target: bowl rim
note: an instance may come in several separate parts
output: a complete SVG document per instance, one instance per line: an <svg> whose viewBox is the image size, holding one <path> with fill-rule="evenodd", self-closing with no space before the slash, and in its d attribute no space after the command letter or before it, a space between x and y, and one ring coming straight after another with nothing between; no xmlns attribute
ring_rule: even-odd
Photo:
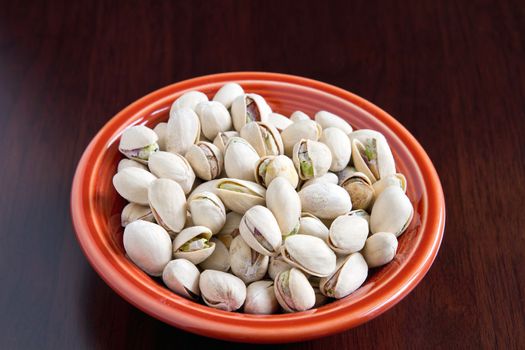
<svg viewBox="0 0 525 350"><path fill-rule="evenodd" d="M391 308L415 288L430 268L435 259L444 235L445 217L445 204L443 192L438 175L430 159L418 141L395 119L383 110L361 97L335 86L311 79L288 74L246 71L205 75L169 85L154 91L130 104L119 112L102 127L87 146L78 164L73 180L71 192L71 213L74 229L82 250L93 268L106 283L123 298L146 313L169 324L194 333L224 340L266 343L288 342L312 339L336 333L355 327L368 321ZM154 102L174 93L210 83L236 81L243 80L284 82L310 87L342 98L354 104L372 115L384 124L401 140L404 145L409 146L422 174L428 199L428 216L426 225L433 234L425 236L420 243L422 251L414 256L401 277L381 287L376 293L382 292L373 300L361 300L350 311L343 307L330 313L330 317L320 317L314 322L308 322L308 314L297 320L293 327L278 328L285 318L243 319L237 321L227 313L209 308L208 316L195 315L191 309L183 310L173 318L173 308L146 294L128 281L125 277L115 273L113 266L90 238L90 229L89 218L85 215L90 209L89 199L83 196L83 187L91 185L91 179L86 177L86 171L96 145L100 143L107 144L102 136L107 130L117 129L125 116L133 115ZM264 326L265 332L257 333L259 326ZM221 324L226 319L232 322L228 325ZM182 323L180 317L186 317Z"/></svg>

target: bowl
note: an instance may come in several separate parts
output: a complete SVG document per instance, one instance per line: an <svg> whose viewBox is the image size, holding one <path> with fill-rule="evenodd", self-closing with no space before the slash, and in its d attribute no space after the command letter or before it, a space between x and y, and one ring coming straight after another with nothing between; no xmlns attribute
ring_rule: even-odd
<svg viewBox="0 0 525 350"><path fill-rule="evenodd" d="M389 114L359 96L328 84L297 76L258 72L241 72L210 75L183 81L160 89L136 101L117 114L98 132L81 157L73 181L71 196L71 213L77 237L83 251L92 266L107 284L129 302L157 319L184 330L205 336L233 341L268 343L300 341L326 336L357 326L385 312L401 300L421 281L436 257L444 233L445 211L444 197L438 176L427 154L411 134ZM116 171L117 163L122 157L117 148L120 134L130 125L143 124L152 127L158 122L167 120L169 108L173 101L187 90L200 90L210 97L226 82L238 82L247 91L263 95L275 112L289 116L294 110L302 110L312 117L317 110L327 110L344 118L356 129L368 128L382 132L391 146L398 170L406 175L408 185L407 194L414 207L414 217L406 232L400 237L397 255L391 263L371 271L365 285L349 296L318 308L299 313L272 315L253 315L226 312L208 307L180 297L162 285L161 281L147 275L126 258L122 241L123 230L120 226L120 213L125 203L112 187L112 178Z"/></svg>

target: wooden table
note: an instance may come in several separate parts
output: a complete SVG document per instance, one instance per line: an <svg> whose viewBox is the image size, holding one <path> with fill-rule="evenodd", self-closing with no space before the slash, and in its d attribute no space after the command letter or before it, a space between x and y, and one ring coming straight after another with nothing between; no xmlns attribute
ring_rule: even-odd
<svg viewBox="0 0 525 350"><path fill-rule="evenodd" d="M447 203L446 235L435 264L418 287L392 310L359 328L312 342L286 345L290 349L395 348L524 348L525 336L525 7L522 1L396 1L377 3L354 1L304 3L281 1L204 1L200 2L140 1L76 1L50 2L0 1L0 148L2 152L0 171L0 349L65 349L179 347L245 347L196 336L173 328L142 313L114 293L92 270L77 244L69 214L69 193L73 173L84 148L102 125L127 104L153 90L187 78L217 72L247 70L283 72L325 81L356 93L384 108L405 125L424 146L440 174Z"/></svg>

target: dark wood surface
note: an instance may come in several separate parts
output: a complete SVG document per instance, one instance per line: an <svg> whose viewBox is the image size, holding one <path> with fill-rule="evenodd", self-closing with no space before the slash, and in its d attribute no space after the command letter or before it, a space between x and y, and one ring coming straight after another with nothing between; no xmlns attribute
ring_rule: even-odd
<svg viewBox="0 0 525 350"><path fill-rule="evenodd" d="M398 348L524 348L525 344L525 6L524 1L351 1L306 3L283 1L207 1L189 2L161 1L77 1L49 2L0 1L0 242L0 349L186 348L245 347L196 336L173 328L142 313L115 294L92 270L77 244L70 220L69 195L73 173L84 148L100 127L119 110L150 91L184 79L210 73L243 70L273 71L300 75L328 82L363 96L391 113L415 135L431 157L441 178L447 203L446 235L435 264L418 287L392 310L364 325L341 334L310 342L285 345L287 349Z"/></svg>

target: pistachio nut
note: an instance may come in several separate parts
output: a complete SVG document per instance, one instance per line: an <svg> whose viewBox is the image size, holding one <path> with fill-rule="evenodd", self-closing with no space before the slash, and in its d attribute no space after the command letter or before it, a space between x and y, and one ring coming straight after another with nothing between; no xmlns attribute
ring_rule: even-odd
<svg viewBox="0 0 525 350"><path fill-rule="evenodd" d="M341 215L348 213L352 208L352 203L349 194L344 189L337 185L330 183L320 182L322 183L315 183L299 191L299 196L301 200L302 210L312 214L321 219L333 219Z"/></svg>
<svg viewBox="0 0 525 350"><path fill-rule="evenodd" d="M223 242L225 246L229 249L232 241L235 237L239 235L239 228L240 222L242 218L242 215L232 211L226 214L226 221L223 227L219 233L218 232L217 238Z"/></svg>
<svg viewBox="0 0 525 350"><path fill-rule="evenodd" d="M159 150L159 145L157 144L158 136L153 130L143 125L135 125L126 129L122 134L119 145L119 151L130 159L146 164L151 154Z"/></svg>
<svg viewBox="0 0 525 350"><path fill-rule="evenodd" d="M221 240L217 238L213 237L210 240L210 242L215 244L215 248L212 254L205 260L199 265L203 270L207 270L228 271L230 267L230 255L229 250Z"/></svg>
<svg viewBox="0 0 525 350"><path fill-rule="evenodd" d="M355 168L360 172L364 173L373 183L384 177L395 174L395 162L392 153L384 136L378 132L364 129L352 132L349 136L352 144L352 158Z"/></svg>
<svg viewBox="0 0 525 350"><path fill-rule="evenodd" d="M256 121L266 121L268 115L273 112L270 107L266 102L264 98L256 94L251 93L247 94L241 95L234 99L231 106L231 114L235 130L240 131L245 124Z"/></svg>
<svg viewBox="0 0 525 350"><path fill-rule="evenodd" d="M293 188L297 187L299 180L293 161L289 157L282 155L276 156L268 156L262 157L255 163L255 179L258 184L268 187L273 180L278 177L283 177L291 184Z"/></svg>
<svg viewBox="0 0 525 350"><path fill-rule="evenodd" d="M193 224L199 226L204 226L208 228L215 234L221 230L226 220L226 214L224 205L217 195L211 192L207 192L205 191L192 196L188 200L188 208L191 214Z"/></svg>
<svg viewBox="0 0 525 350"><path fill-rule="evenodd" d="M197 267L189 261L185 259L176 259L169 262L164 269L162 275L163 282L165 283L168 288L179 295L191 300L198 300L200 295L199 283L200 273Z"/></svg>
<svg viewBox="0 0 525 350"><path fill-rule="evenodd" d="M332 161L329 170L335 172L343 170L349 162L351 157L351 146L350 141L348 137L341 129L333 127L324 128L319 141L325 144L329 148L332 157Z"/></svg>
<svg viewBox="0 0 525 350"><path fill-rule="evenodd" d="M241 220L239 228L240 235L249 246L256 251L264 255L271 256L277 255L282 242L281 232L274 216L270 210L260 205L257 205L249 209L248 209Z"/></svg>
<svg viewBox="0 0 525 350"><path fill-rule="evenodd" d="M338 260L334 273L327 277L321 279L319 288L323 294L329 297L339 299L347 296L359 288L365 281L368 275L368 267L366 261L360 253L356 252Z"/></svg>
<svg viewBox="0 0 525 350"><path fill-rule="evenodd" d="M182 188L186 195L190 192L195 180L195 174L192 168L186 159L179 154L161 151L151 154L148 164L150 171L159 178L165 178L170 179L178 183Z"/></svg>
<svg viewBox="0 0 525 350"><path fill-rule="evenodd" d="M394 186L390 186L385 189L377 198L372 209L370 217L370 228L372 233L383 232L392 232L397 238L406 230L412 219L414 212L412 205L409 199L400 187Z"/></svg>
<svg viewBox="0 0 525 350"><path fill-rule="evenodd" d="M250 122L243 126L243 127L240 131L240 136L250 143L260 156L261 157L269 155L276 155L283 154L283 146L281 136L277 129L267 122Z"/></svg>
<svg viewBox="0 0 525 350"><path fill-rule="evenodd" d="M240 214L244 214L249 209L256 205L265 205L266 189L263 187L253 182L229 178L222 178L216 184L217 194L227 208Z"/></svg>
<svg viewBox="0 0 525 350"><path fill-rule="evenodd" d="M165 151L166 149L166 143L167 127L167 123L165 122L160 122L154 127L153 131L157 134L158 140L157 142L159 146L159 150L161 151Z"/></svg>
<svg viewBox="0 0 525 350"><path fill-rule="evenodd" d="M232 240L230 248L230 264L232 272L238 277L246 283L250 283L254 281L261 280L265 275L268 269L269 257L258 252L251 248L244 240L241 236L237 236Z"/></svg>
<svg viewBox="0 0 525 350"><path fill-rule="evenodd" d="M298 268L310 275L322 277L330 275L336 267L336 255L323 240L314 236L297 234L288 237L284 242L280 252L287 263L294 267Z"/></svg>
<svg viewBox="0 0 525 350"><path fill-rule="evenodd" d="M379 267L388 263L394 259L398 245L398 241L395 235L389 232L377 232L369 237L366 241L365 245L361 253L366 261L369 268Z"/></svg>
<svg viewBox="0 0 525 350"><path fill-rule="evenodd" d="M270 113L267 118L267 122L272 125L280 132L281 132L293 123L290 119L281 114L275 113Z"/></svg>
<svg viewBox="0 0 525 350"><path fill-rule="evenodd" d="M338 184L338 177L335 173L328 172L327 173L321 176L309 179L302 184L301 189L303 189L315 183L323 182L327 183Z"/></svg>
<svg viewBox="0 0 525 350"><path fill-rule="evenodd" d="M339 254L350 254L359 251L364 247L369 231L368 223L365 219L358 216L353 216L343 215L335 219L331 225L329 233L328 244L333 251Z"/></svg>
<svg viewBox="0 0 525 350"><path fill-rule="evenodd" d="M170 117L174 111L181 109L188 108L195 111L196 106L201 102L208 101L208 97L203 93L199 91L190 91L183 94L175 100L170 109Z"/></svg>
<svg viewBox="0 0 525 350"><path fill-rule="evenodd" d="M116 190L122 197L131 202L143 205L148 205L148 189L150 185L156 178L154 175L147 171L136 167L128 167L115 174L112 180L114 186Z"/></svg>
<svg viewBox="0 0 525 350"><path fill-rule="evenodd" d="M224 159L224 165L227 176L243 180L255 181L254 174L255 168L255 164L258 160L259 156L255 149L245 140L239 137L234 137L229 140L225 150Z"/></svg>
<svg viewBox="0 0 525 350"><path fill-rule="evenodd" d="M343 131L347 135L352 133L353 129L347 121L340 117L332 113L325 111L320 111L315 114L315 121L320 124L324 131L325 128L335 127Z"/></svg>
<svg viewBox="0 0 525 350"><path fill-rule="evenodd" d="M124 230L123 239L124 248L129 258L141 269L150 275L155 276L160 276L168 263L171 259L171 253L172 243L170 237L164 228L156 224L142 220L136 220L127 225Z"/></svg>
<svg viewBox="0 0 525 350"><path fill-rule="evenodd" d="M214 144L204 141L200 141L195 144L190 146L185 156L187 160L192 167L198 177L204 180L212 180L219 176L222 170L223 164L223 157L221 152Z"/></svg>
<svg viewBox="0 0 525 350"><path fill-rule="evenodd" d="M285 154L292 157L292 152L295 145L297 143L303 139L308 139L313 141L317 141L321 135L322 129L319 124L312 120L300 120L302 121L295 122L291 125L282 131L281 136L284 146Z"/></svg>
<svg viewBox="0 0 525 350"><path fill-rule="evenodd" d="M226 108L230 108L234 100L238 97L244 94L244 90L239 84L235 83L227 83L218 90L212 100L219 102L225 106Z"/></svg>
<svg viewBox="0 0 525 350"><path fill-rule="evenodd" d="M288 270L292 268L292 266L287 263L282 256L283 255L278 254L280 255L270 257L270 260L268 268L268 274L273 281L280 272Z"/></svg>
<svg viewBox="0 0 525 350"><path fill-rule="evenodd" d="M232 127L232 122L230 114L224 105L215 101L205 101L200 103L196 106L195 110L199 118L202 132L207 139L212 140L216 137L219 132L224 132L230 130Z"/></svg>
<svg viewBox="0 0 525 350"><path fill-rule="evenodd" d="M367 210L371 205L373 201L374 197L374 188L370 180L364 173L350 170L346 172L346 175L341 177L340 186L346 190L350 196L352 203L352 207L355 209L362 209ZM348 168L351 169L356 169L352 168Z"/></svg>
<svg viewBox="0 0 525 350"><path fill-rule="evenodd" d="M404 175L400 173L395 174L386 176L381 179L373 184L375 199L381 194L384 189L390 186L396 186L401 188L405 193L407 186L407 181Z"/></svg>
<svg viewBox="0 0 525 350"><path fill-rule="evenodd" d="M240 308L243 304L246 298L246 287L242 280L235 276L226 272L211 270L206 270L201 273L199 283L203 300L208 306L226 311L234 311Z"/></svg>
<svg viewBox="0 0 525 350"><path fill-rule="evenodd" d="M306 180L325 175L328 171L332 162L332 156L329 148L324 144L320 142L305 139L301 139L293 148L293 162L300 178Z"/></svg>
<svg viewBox="0 0 525 350"><path fill-rule="evenodd" d="M299 221L301 214L301 201L298 194L288 180L283 177L276 177L270 184L267 189L266 196L266 203L267 207L273 214L279 226L281 234L285 237L298 233L299 228Z"/></svg>
<svg viewBox="0 0 525 350"><path fill-rule="evenodd" d="M166 145L166 150L169 152L185 155L191 145L198 141L200 134L200 127L201 129L199 118L193 110L188 108L181 108L170 111L170 115L167 126Z"/></svg>
<svg viewBox="0 0 525 350"><path fill-rule="evenodd" d="M293 122L297 122L303 120L311 120L311 118L305 113L301 111L295 111L291 114L290 118Z"/></svg>
<svg viewBox="0 0 525 350"><path fill-rule="evenodd" d="M209 257L214 251L215 247L215 243L210 241L212 234L211 230L203 226L193 226L184 229L176 236L173 242L173 258L184 258L196 265L201 263Z"/></svg>
<svg viewBox="0 0 525 350"><path fill-rule="evenodd" d="M219 132L212 143L215 145L223 154L224 152L227 144L230 138L235 137L239 137L239 133L236 131L226 131L224 132Z"/></svg>
<svg viewBox="0 0 525 350"><path fill-rule="evenodd" d="M126 158L124 158L120 160L117 167L117 172L119 172L124 169L126 168L133 167L139 168L147 171L148 169L145 165L139 162ZM158 153L157 151L155 154Z"/></svg>
<svg viewBox="0 0 525 350"><path fill-rule="evenodd" d="M274 290L276 298L283 309L288 312L295 312L308 310L314 306L315 302L315 293L306 276L299 270L293 267L292 269L279 273L274 281Z"/></svg>
<svg viewBox="0 0 525 350"><path fill-rule="evenodd" d="M329 230L320 219L311 214L307 213L302 213L300 220L299 229L298 234L302 234L314 236L320 238L326 242L328 238Z"/></svg>
<svg viewBox="0 0 525 350"><path fill-rule="evenodd" d="M175 181L168 179L156 179L150 184L148 191L148 198L150 207L157 223L167 230L171 234L180 232L184 227L186 219L186 198L180 185Z"/></svg>
<svg viewBox="0 0 525 350"><path fill-rule="evenodd" d="M274 284L273 280L263 280L259 281L252 282L247 288L246 295L246 300L244 306L244 312L250 314L273 314L279 311L280 307L275 295L274 288Z"/></svg>
<svg viewBox="0 0 525 350"><path fill-rule="evenodd" d="M151 222L155 221L151 210L149 206L146 206L134 203L128 203L123 209L121 215L121 226L126 227L130 223L137 220L142 220Z"/></svg>

